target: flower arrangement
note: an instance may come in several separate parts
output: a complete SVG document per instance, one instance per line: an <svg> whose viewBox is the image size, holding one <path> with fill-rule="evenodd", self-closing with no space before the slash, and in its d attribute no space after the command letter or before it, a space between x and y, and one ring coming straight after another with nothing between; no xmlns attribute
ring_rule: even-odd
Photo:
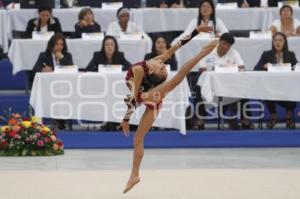
<svg viewBox="0 0 300 199"><path fill-rule="evenodd" d="M58 140L56 134L50 129L46 126L42 124L38 118L34 117L30 117L30 119L22 119L21 114L13 113L10 117L8 121L8 125L0 127L0 156L44 156L57 155L64 154L63 148L64 146L62 141Z"/></svg>

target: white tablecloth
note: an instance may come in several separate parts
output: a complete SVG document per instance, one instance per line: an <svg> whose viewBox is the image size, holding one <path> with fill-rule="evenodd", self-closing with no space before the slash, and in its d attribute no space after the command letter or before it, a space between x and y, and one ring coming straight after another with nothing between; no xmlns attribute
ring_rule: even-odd
<svg viewBox="0 0 300 199"><path fill-rule="evenodd" d="M75 119L82 120L101 121L120 122L127 108L123 101L124 96L130 92L125 84L125 73L119 74L104 74L92 73L70 74L37 73L35 77L30 98L30 103L33 107L37 116L47 118ZM170 92L164 101L162 109L154 125L158 127L173 128L178 129L184 135L186 131L185 126L185 111L189 103L188 99L190 93L186 79L174 91ZM131 118L130 122L133 124L138 124L146 106L142 105Z"/></svg>
<svg viewBox="0 0 300 199"><path fill-rule="evenodd" d="M198 16L198 8L183 9L185 8L173 9L163 9L147 8L145 9L133 9L132 16L133 20L146 32L174 31L181 31L185 30L190 21ZM238 9L233 8L231 9L216 9L216 16L220 18L224 23L226 27L230 30L265 30L269 28L271 24L274 20L279 18L279 8L260 8ZM294 17L300 20L300 8L294 8Z"/></svg>
<svg viewBox="0 0 300 199"><path fill-rule="evenodd" d="M25 39L16 39L12 41L12 43L8 55L10 59L13 64L13 73L15 74L22 70L31 70L38 58L40 52L46 51L47 41L26 39ZM85 68L93 56L93 52L101 50L102 41L98 41L75 39L68 39L67 42L68 48L71 53L73 57L73 62L81 68ZM140 61L144 59L145 54L149 52L151 48L151 44L145 39L141 40L118 40L120 51L124 51L126 59L132 63Z"/></svg>
<svg viewBox="0 0 300 199"><path fill-rule="evenodd" d="M131 14L132 20L136 23L146 32L177 31L181 31L185 30L189 22L198 16L198 8L193 8L185 9L181 8L175 9L164 9L146 8L144 9L131 9ZM228 29L230 30L267 29L271 25L272 21L279 18L278 12L279 12L278 8L251 8L247 9L217 9L216 12L217 17L221 18ZM37 16L37 11L32 9L23 9L21 10L12 10L8 11L10 15L12 30L23 31L25 30L28 20ZM78 20L78 14L81 8L76 8L72 9L53 9L53 15L59 18L60 22L61 22L63 31L74 31L74 25ZM93 11L94 12L96 21L101 25L102 31L106 31L109 23L116 20L116 10L104 10L95 8ZM294 8L294 17L300 19L300 8Z"/></svg>
<svg viewBox="0 0 300 199"><path fill-rule="evenodd" d="M273 100L300 101L300 72L290 72L274 73L263 71L248 71L250 72L228 73L204 72L199 79L197 84L201 86L201 93L204 100L210 103L213 102L217 102L217 97L224 97L224 101L229 100L225 98L243 98L250 99Z"/></svg>
<svg viewBox="0 0 300 199"><path fill-rule="evenodd" d="M233 46L240 54L243 60L244 60L245 66L247 70L252 70L259 60L261 55L262 55L263 51L272 49L271 39L258 39L240 38L236 38L236 42ZM199 39L195 38L176 52L176 56L178 63L179 68L186 62L194 56L201 50L201 47L210 41L206 39ZM297 60L300 62L300 37L294 37L288 39L289 49L295 52ZM195 71L199 65L197 65L193 70Z"/></svg>
<svg viewBox="0 0 300 199"><path fill-rule="evenodd" d="M186 8L174 9L162 9L149 8L145 9L134 9L132 19L146 32L176 31L181 31L185 30L190 21L198 16L198 9L196 8L184 9ZM253 8L249 9L217 9L216 13L219 18L223 21L226 27L230 30L250 30L261 29L267 27L270 23L270 16L271 10L260 8Z"/></svg>
<svg viewBox="0 0 300 199"><path fill-rule="evenodd" d="M4 52L7 52L8 50L8 45L9 37L11 33L10 25L9 20L9 16L6 10L1 10L0 8L0 44L3 48Z"/></svg>
<svg viewBox="0 0 300 199"><path fill-rule="evenodd" d="M62 28L63 31L67 31L74 32L75 30L74 26L78 21L78 15L81 9L82 8L73 8L71 9L54 9L53 12L53 16L57 17L59 20L61 24ZM37 10L33 9L22 9L20 10L9 10L9 13L11 21L12 30L23 31L26 29L26 26L29 19L33 18L38 16ZM116 14L116 10L106 10L100 9L94 8L96 9L92 9L94 13L95 17L95 20L100 24L101 28L101 30L106 32L108 25L113 21L117 20Z"/></svg>

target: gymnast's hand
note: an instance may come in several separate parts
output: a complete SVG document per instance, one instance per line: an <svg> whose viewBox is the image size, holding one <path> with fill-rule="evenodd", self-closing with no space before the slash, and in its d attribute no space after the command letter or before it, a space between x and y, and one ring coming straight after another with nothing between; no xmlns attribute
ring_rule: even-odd
<svg viewBox="0 0 300 199"><path fill-rule="evenodd" d="M129 121L122 121L120 125L119 124L119 128L122 128L122 130L125 136L128 137L129 135Z"/></svg>

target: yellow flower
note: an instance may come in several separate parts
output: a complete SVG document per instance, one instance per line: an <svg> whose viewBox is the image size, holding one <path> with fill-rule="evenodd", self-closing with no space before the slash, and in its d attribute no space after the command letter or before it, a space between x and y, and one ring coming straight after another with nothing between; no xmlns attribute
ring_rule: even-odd
<svg viewBox="0 0 300 199"><path fill-rule="evenodd" d="M50 129L46 126L45 125L42 129L42 133L44 134L48 134L50 131Z"/></svg>
<svg viewBox="0 0 300 199"><path fill-rule="evenodd" d="M31 122L40 123L41 123L41 118L34 116L31 117Z"/></svg>
<svg viewBox="0 0 300 199"><path fill-rule="evenodd" d="M0 132L5 132L8 128L9 130L9 126L2 126L0 130Z"/></svg>
<svg viewBox="0 0 300 199"><path fill-rule="evenodd" d="M31 127L31 122L29 121L23 121L22 124L25 128L27 128Z"/></svg>

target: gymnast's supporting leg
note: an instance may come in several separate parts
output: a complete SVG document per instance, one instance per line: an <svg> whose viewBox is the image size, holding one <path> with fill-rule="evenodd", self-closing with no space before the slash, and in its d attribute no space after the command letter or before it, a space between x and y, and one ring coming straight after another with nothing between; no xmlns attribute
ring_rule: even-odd
<svg viewBox="0 0 300 199"><path fill-rule="evenodd" d="M146 109L142 117L136 133L134 139L134 148L133 161L131 174L125 189L124 189L123 193L125 193L129 191L132 187L140 181L139 174L140 165L144 154L144 137L149 131L153 124L158 113L158 110L154 109L154 110L147 108Z"/></svg>

